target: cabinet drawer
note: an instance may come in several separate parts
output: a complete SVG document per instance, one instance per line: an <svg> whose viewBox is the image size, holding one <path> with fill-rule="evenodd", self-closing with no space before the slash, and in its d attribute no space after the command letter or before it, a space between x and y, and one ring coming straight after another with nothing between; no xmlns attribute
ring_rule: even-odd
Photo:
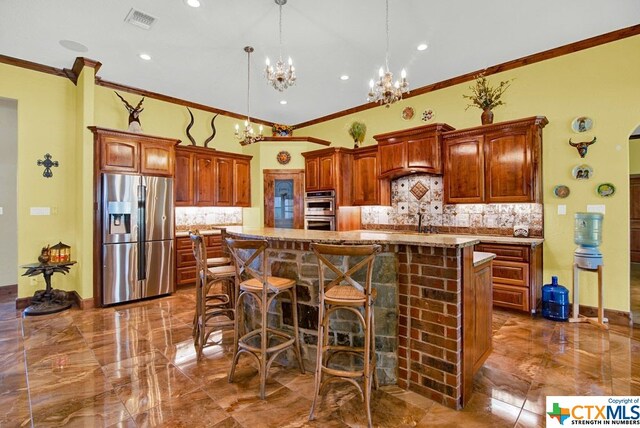
<svg viewBox="0 0 640 428"><path fill-rule="evenodd" d="M480 244L476 246L478 251L488 252L496 254L497 256L495 260L500 260L518 262L528 262L530 254L529 252L530 248L527 246L510 245L490 244Z"/></svg>
<svg viewBox="0 0 640 428"><path fill-rule="evenodd" d="M493 278L494 286L496 283L503 284L524 287L529 287L529 264L527 263L494 260L492 274L493 272Z"/></svg>
<svg viewBox="0 0 640 428"><path fill-rule="evenodd" d="M195 284L196 274L196 270L195 266L191 267L182 267L177 269L176 274L176 283L179 285L186 285L184 284L190 285Z"/></svg>
<svg viewBox="0 0 640 428"><path fill-rule="evenodd" d="M221 246L222 244L222 235L220 234L215 234L213 235L206 235L205 238L205 243L207 247Z"/></svg>
<svg viewBox="0 0 640 428"><path fill-rule="evenodd" d="M181 249L191 249L191 241L189 237L180 237L176 238L176 249L180 250Z"/></svg>
<svg viewBox="0 0 640 428"><path fill-rule="evenodd" d="M493 290L493 302L494 306L516 309L524 311L529 311L529 289L524 287L504 285L494 283Z"/></svg>
<svg viewBox="0 0 640 428"><path fill-rule="evenodd" d="M177 250L176 255L176 265L178 268L182 267L191 266L195 266L196 262L192 250L188 249L189 250Z"/></svg>

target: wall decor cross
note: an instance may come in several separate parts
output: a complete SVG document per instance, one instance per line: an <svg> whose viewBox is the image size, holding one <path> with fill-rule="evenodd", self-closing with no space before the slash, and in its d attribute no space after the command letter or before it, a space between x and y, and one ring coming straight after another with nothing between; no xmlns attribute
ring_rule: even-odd
<svg viewBox="0 0 640 428"><path fill-rule="evenodd" d="M37 163L38 166L44 166L45 168L43 173L43 177L47 178L51 178L53 175L53 173L51 169L53 167L58 167L60 162L56 161L52 161L52 156L48 153L47 152L44 156L45 160L38 160Z"/></svg>

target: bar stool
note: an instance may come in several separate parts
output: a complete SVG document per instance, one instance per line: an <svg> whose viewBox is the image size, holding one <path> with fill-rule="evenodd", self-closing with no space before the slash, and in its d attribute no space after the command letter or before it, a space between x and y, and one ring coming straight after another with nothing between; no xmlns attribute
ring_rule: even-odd
<svg viewBox="0 0 640 428"><path fill-rule="evenodd" d="M370 406L372 382L377 390L374 311L373 306L377 292L371 286L374 259L381 249L380 245L328 245L311 243L311 248L318 260L319 276L319 314L317 356L315 373L314 394L309 420L313 420L318 397L322 389L331 382L346 381L356 386L365 405L368 426L372 427ZM362 326L364 337L364 346L359 347L331 344L329 338L329 323L331 314L340 311L347 311L355 314ZM364 365L361 369L349 370L329 366L333 357L344 353L361 356ZM355 264L345 271L335 265L337 256L342 261L344 256L355 257ZM364 286L352 278L366 268ZM325 268L331 271L329 278L336 277L325 284ZM363 378L363 387L355 380L359 378Z"/></svg>
<svg viewBox="0 0 640 428"><path fill-rule="evenodd" d="M301 371L304 375L304 368L301 355L298 326L296 284L295 280L267 275L267 254L268 242L264 240L239 240L227 238L226 243L235 263L236 275L236 289L240 291L236 303L234 355L228 381L232 382L239 357L243 353L253 356L258 361L260 381L260 398L265 399L265 387L268 370L275 359L284 351L292 347L296 355ZM268 310L275 298L284 293L289 294L291 301L293 322L294 334L268 327ZM259 326L251 331L244 331L243 322L243 307L245 300L250 297L254 300L261 319Z"/></svg>
<svg viewBox="0 0 640 428"><path fill-rule="evenodd" d="M189 232L193 251L196 262L196 308L192 333L197 353L197 360L201 359L203 349L207 344L209 336L215 331L227 327L233 327L235 318L235 268L231 266L219 266L210 268L207 266L206 247L201 235L197 232ZM217 284L222 284L221 290L216 290L210 294L210 290Z"/></svg>

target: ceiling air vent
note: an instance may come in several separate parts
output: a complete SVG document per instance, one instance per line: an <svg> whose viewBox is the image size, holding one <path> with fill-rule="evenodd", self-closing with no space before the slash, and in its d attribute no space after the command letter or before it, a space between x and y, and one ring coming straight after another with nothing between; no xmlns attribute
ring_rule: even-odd
<svg viewBox="0 0 640 428"><path fill-rule="evenodd" d="M129 12L124 21L139 27L146 30L152 29L151 28L156 21L156 18L150 15L138 10L132 8Z"/></svg>

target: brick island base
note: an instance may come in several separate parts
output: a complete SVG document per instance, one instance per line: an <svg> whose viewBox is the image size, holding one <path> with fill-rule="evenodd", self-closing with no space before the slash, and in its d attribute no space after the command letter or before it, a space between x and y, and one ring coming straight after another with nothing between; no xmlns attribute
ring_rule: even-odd
<svg viewBox="0 0 640 428"><path fill-rule="evenodd" d="M473 239L435 240L426 235L414 243L414 235L356 232L291 231L286 233L281 229L253 229L233 227L226 229L225 235L241 239L267 239L271 247L268 251L270 275L291 278L297 281L299 319L305 365L312 371L315 365L318 317L318 276L316 259L309 247L311 242L334 244L379 244L383 247L374 265L373 284L377 291L377 299L375 304L377 369L381 384L396 384L403 389L409 389L451 408L460 409L470 397L473 373L473 361L465 361L464 342L464 327L473 329L473 325L465 325L463 314L463 293L465 282L473 283L473 245L478 241ZM363 341L362 330L352 317L345 316L331 322L331 333L339 343L362 346ZM285 301L270 308L269 322L275 326L292 328L290 301ZM342 360L340 365L358 365L358 361ZM354 264L345 258L344 265Z"/></svg>

